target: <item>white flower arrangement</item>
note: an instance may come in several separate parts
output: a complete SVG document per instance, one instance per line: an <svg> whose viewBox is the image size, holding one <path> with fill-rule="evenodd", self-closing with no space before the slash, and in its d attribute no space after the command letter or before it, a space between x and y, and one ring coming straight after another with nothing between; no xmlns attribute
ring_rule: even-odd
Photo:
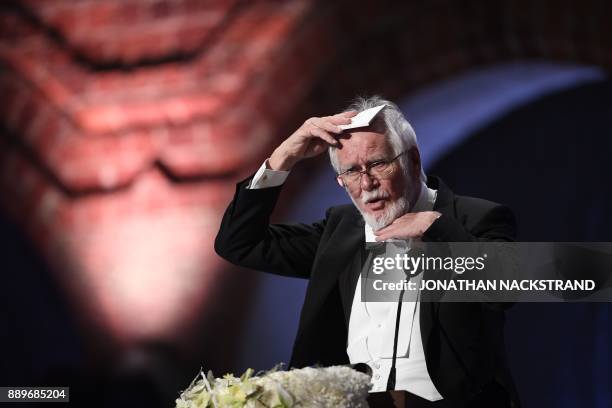
<svg viewBox="0 0 612 408"><path fill-rule="evenodd" d="M334 366L322 368L305 368L282 371L277 368L254 377L253 370L249 368L239 379L229 373L221 378L214 378L211 371L205 376L202 371L176 401L176 408L316 408L334 408L338 407L355 408L368 408L367 397L371 385L369 376L346 366Z"/></svg>

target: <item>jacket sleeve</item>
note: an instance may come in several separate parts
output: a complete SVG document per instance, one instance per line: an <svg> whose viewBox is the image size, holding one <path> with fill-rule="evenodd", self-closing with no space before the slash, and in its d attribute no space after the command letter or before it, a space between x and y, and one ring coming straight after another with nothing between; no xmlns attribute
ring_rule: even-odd
<svg viewBox="0 0 612 408"><path fill-rule="evenodd" d="M319 242L325 225L325 220L310 224L269 224L269 220L278 199L282 186L259 189L247 189L251 179L249 178L237 184L234 197L225 212L215 242L215 251L223 258L236 265L289 277L309 278L311 269Z"/></svg>

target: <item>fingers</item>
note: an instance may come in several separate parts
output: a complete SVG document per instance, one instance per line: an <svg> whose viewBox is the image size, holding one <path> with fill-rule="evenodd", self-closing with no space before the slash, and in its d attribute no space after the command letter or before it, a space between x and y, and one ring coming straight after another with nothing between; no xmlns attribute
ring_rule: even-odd
<svg viewBox="0 0 612 408"><path fill-rule="evenodd" d="M312 123L316 126L329 132L335 133L338 134L342 132L343 130L331 121L330 117L326 118L314 119Z"/></svg>
<svg viewBox="0 0 612 408"><path fill-rule="evenodd" d="M320 117L313 117L306 120L302 128L302 137L314 136L324 141L333 146L340 147L341 145L338 141L336 135L340 135L345 131L338 126L352 123L350 119L358 113L355 111L346 111L332 116Z"/></svg>
<svg viewBox="0 0 612 408"><path fill-rule="evenodd" d="M351 118L357 114L357 112L355 111L349 111L347 112L342 112L342 113L331 116L328 117L329 121L334 124L337 125L341 125L350 124L351 122Z"/></svg>
<svg viewBox="0 0 612 408"><path fill-rule="evenodd" d="M402 236L398 236L397 234L388 232L390 233L386 233L376 236L375 239L377 242L381 242L392 239L409 239L409 237Z"/></svg>
<svg viewBox="0 0 612 408"><path fill-rule="evenodd" d="M382 242L388 239L391 239L387 237L380 235L382 236L375 236L375 241L378 242Z"/></svg>
<svg viewBox="0 0 612 408"><path fill-rule="evenodd" d="M376 233L375 231L375 237L376 241L384 241L390 239L394 239L394 238L398 239L397 235L394 231L386 230L387 231Z"/></svg>
<svg viewBox="0 0 612 408"><path fill-rule="evenodd" d="M394 236L393 231L394 233L394 228L391 228L393 224L391 224L378 230L374 231L374 233L376 241L382 241L393 238Z"/></svg>
<svg viewBox="0 0 612 408"><path fill-rule="evenodd" d="M310 134L319 138L323 140L333 146L337 146L339 143L336 139L324 130L318 127L313 125L313 126L310 130Z"/></svg>
<svg viewBox="0 0 612 408"><path fill-rule="evenodd" d="M385 241L391 239L407 239L419 237L417 233L401 231L386 231L379 234L375 234L375 241L380 242Z"/></svg>
<svg viewBox="0 0 612 408"><path fill-rule="evenodd" d="M351 123L351 118L358 113L355 111L346 111L341 113L330 116L322 117L313 117L308 119L305 123L311 123L330 132L337 133L343 132L344 131L335 125L343 125Z"/></svg>
<svg viewBox="0 0 612 408"><path fill-rule="evenodd" d="M415 238L421 236L422 232L419 230L418 225L414 225L411 219L413 214L408 213L402 217L398 218L392 223L374 232L377 241L384 241L390 239L406 239Z"/></svg>
<svg viewBox="0 0 612 408"><path fill-rule="evenodd" d="M333 146L340 146L340 144L337 140L335 135L342 133L342 129L335 125L330 119L332 117L326 117L320 118L314 117L307 120L304 124L303 128L306 137L314 136L319 138Z"/></svg>

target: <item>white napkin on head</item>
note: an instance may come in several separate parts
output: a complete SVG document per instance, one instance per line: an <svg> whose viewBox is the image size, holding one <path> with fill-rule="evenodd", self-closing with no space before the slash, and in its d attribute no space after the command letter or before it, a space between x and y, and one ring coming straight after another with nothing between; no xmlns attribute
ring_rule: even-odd
<svg viewBox="0 0 612 408"><path fill-rule="evenodd" d="M351 123L344 125L338 125L341 129L345 130L362 127L367 127L374 118L386 105L383 104L363 111L359 113L355 116L351 118Z"/></svg>

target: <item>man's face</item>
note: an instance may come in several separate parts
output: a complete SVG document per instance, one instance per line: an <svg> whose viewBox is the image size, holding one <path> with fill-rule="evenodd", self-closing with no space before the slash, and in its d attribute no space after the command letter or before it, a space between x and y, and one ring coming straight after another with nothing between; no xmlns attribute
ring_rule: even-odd
<svg viewBox="0 0 612 408"><path fill-rule="evenodd" d="M388 173L383 177L375 177L365 174L352 183L344 178L345 186L351 198L363 216L366 222L376 230L390 224L393 220L409 211L411 205L416 199L420 190L420 184L417 177L408 177L402 169L398 159L392 163ZM369 164L381 160L391 160L395 155L384 134L371 131L349 133L348 137L339 139L342 147L336 150L340 173L349 169L363 170ZM418 174L410 169L410 175ZM407 151L406 156L412 153Z"/></svg>

